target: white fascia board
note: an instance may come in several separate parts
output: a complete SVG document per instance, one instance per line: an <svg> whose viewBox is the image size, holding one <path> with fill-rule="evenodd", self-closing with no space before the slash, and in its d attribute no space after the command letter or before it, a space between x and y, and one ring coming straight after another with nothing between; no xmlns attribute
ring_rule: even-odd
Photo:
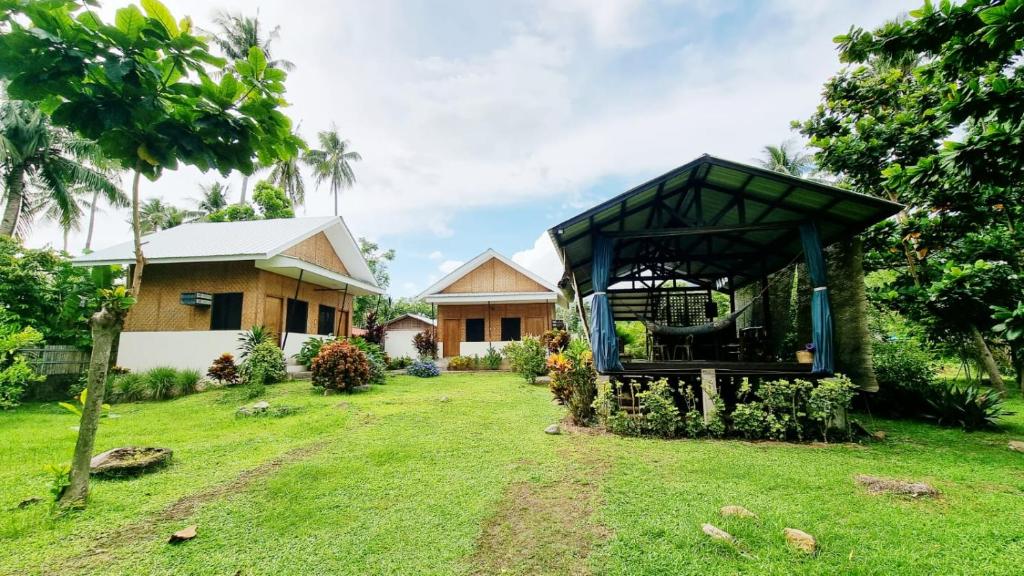
<svg viewBox="0 0 1024 576"><path fill-rule="evenodd" d="M556 302L558 295L554 293L469 293L437 294L425 297L425 302L436 304L469 304L492 303L525 303L548 302Z"/></svg>
<svg viewBox="0 0 1024 576"><path fill-rule="evenodd" d="M298 259L286 256L275 256L269 259L256 261L257 268L272 272L277 272L281 269L292 268L318 275L334 282L340 283L358 289L348 291L352 294L383 294L384 290L376 286Z"/></svg>
<svg viewBox="0 0 1024 576"><path fill-rule="evenodd" d="M203 256L160 258L145 258L145 264L164 264L187 263L220 262L227 262L265 259L265 254L239 254L237 255ZM71 261L72 266L79 267L88 267L108 265L133 265L136 261L134 257L129 258L94 260L83 260L77 258Z"/></svg>

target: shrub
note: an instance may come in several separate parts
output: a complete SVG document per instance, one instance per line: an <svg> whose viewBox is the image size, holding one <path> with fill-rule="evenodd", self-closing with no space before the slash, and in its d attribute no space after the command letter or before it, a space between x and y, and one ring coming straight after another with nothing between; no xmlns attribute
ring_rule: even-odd
<svg viewBox="0 0 1024 576"><path fill-rule="evenodd" d="M238 339L242 351L240 358L244 361L252 351L259 345L272 340L270 332L262 325L256 325L241 334Z"/></svg>
<svg viewBox="0 0 1024 576"><path fill-rule="evenodd" d="M127 373L113 377L111 389L111 400L118 402L129 402L142 400L148 397L148 392L145 380L142 374L134 373Z"/></svg>
<svg viewBox="0 0 1024 576"><path fill-rule="evenodd" d="M672 393L666 380L662 379L652 383L648 390L637 394L641 410L641 429L643 434L657 437L668 438L675 437L681 428L683 423L673 399Z"/></svg>
<svg viewBox="0 0 1024 576"><path fill-rule="evenodd" d="M747 403L740 403L736 405L731 415L733 430L744 438L751 439L757 439L765 437L768 427L766 410L761 402L754 401Z"/></svg>
<svg viewBox="0 0 1024 576"><path fill-rule="evenodd" d="M808 398L807 412L811 419L819 424L823 440L828 441L828 432L833 429L842 431L845 438L849 436L849 424L845 414L851 406L856 387L847 376L838 375L834 377L822 379L810 392Z"/></svg>
<svg viewBox="0 0 1024 576"><path fill-rule="evenodd" d="M408 367L413 363L413 359L407 356L402 356L397 358L393 358L389 360L387 367L390 370L399 370L404 369Z"/></svg>
<svg viewBox="0 0 1024 576"><path fill-rule="evenodd" d="M490 370L499 370L502 362L502 356L494 347L489 345L486 353L482 359L482 364L485 369Z"/></svg>
<svg viewBox="0 0 1024 576"><path fill-rule="evenodd" d="M178 371L172 367L156 367L147 371L142 375L146 398L160 400L173 397L175 393Z"/></svg>
<svg viewBox="0 0 1024 576"><path fill-rule="evenodd" d="M427 328L415 335L413 339L414 346L421 357L436 358L438 351L438 345L434 328Z"/></svg>
<svg viewBox="0 0 1024 576"><path fill-rule="evenodd" d="M232 385L237 383L238 379L238 370L235 364L233 355L229 353L224 353L216 359L208 370L207 376L222 384Z"/></svg>
<svg viewBox="0 0 1024 576"><path fill-rule="evenodd" d="M996 427L998 419L1012 413L1005 411L1003 402L998 393L992 390L982 390L977 386L972 384L961 387L955 384L947 386L937 386L934 393L927 400L930 410L926 416L935 420L941 425L953 426L958 425L968 431Z"/></svg>
<svg viewBox="0 0 1024 576"><path fill-rule="evenodd" d="M522 340L511 342L505 346L503 353L508 360L512 369L519 374L530 384L535 383L537 377L545 373L546 367L546 356L545 349L538 338L531 336L526 336Z"/></svg>
<svg viewBox="0 0 1024 576"><path fill-rule="evenodd" d="M451 358L448 363L447 369L451 371L458 371L475 370L479 368L480 360L478 356L471 357L467 356L457 356Z"/></svg>
<svg viewBox="0 0 1024 576"><path fill-rule="evenodd" d="M914 340L875 342L873 346L873 366L880 390L872 398L879 410L887 414L905 416L919 416L929 411L928 398L938 392L934 381L935 369L933 354Z"/></svg>
<svg viewBox="0 0 1024 576"><path fill-rule="evenodd" d="M350 391L357 387L369 384L371 376L371 363L364 352L351 342L343 340L325 344L312 362L312 384L328 390Z"/></svg>
<svg viewBox="0 0 1024 576"><path fill-rule="evenodd" d="M175 380L174 391L176 396L182 396L192 394L197 392L198 384L202 377L201 373L197 370L193 369L182 369L177 372Z"/></svg>
<svg viewBox="0 0 1024 576"><path fill-rule="evenodd" d="M0 409L5 409L17 407L28 383L44 379L34 372L25 357L16 352L22 348L42 341L42 334L30 327L21 329L11 324L0 324Z"/></svg>
<svg viewBox="0 0 1024 576"><path fill-rule="evenodd" d="M407 368L407 374L423 378L435 377L440 375L440 370L436 364L433 361L420 359Z"/></svg>
<svg viewBox="0 0 1024 576"><path fill-rule="evenodd" d="M387 365L386 364L385 355L381 346L360 337L354 337L349 339L350 343L362 351L370 364L370 376L369 383L374 384L384 384L386 380Z"/></svg>
<svg viewBox="0 0 1024 576"><path fill-rule="evenodd" d="M266 340L254 346L239 368L239 375L242 382L247 385L260 384L271 384L287 380L287 374L285 360L283 352L273 341Z"/></svg>
<svg viewBox="0 0 1024 576"><path fill-rule="evenodd" d="M384 340L384 326L378 320L378 313L375 311L369 311L364 318L364 328L365 334L364 338L369 342L374 344L381 345Z"/></svg>
<svg viewBox="0 0 1024 576"><path fill-rule="evenodd" d="M570 341L570 334L565 330L552 329L545 332L541 337L542 342L550 353L555 353L560 352L566 349Z"/></svg>
<svg viewBox="0 0 1024 576"><path fill-rule="evenodd" d="M580 425L585 425L592 421L594 416L594 403L598 393L596 383L597 374L593 366L591 353L585 342L577 341L564 352L549 357L546 364L551 376L550 388L555 397L566 405L575 422Z"/></svg>
<svg viewBox="0 0 1024 576"><path fill-rule="evenodd" d="M794 437L799 440L803 440L803 429L807 419L807 400L812 386L810 382L801 379L789 380L782 379L760 383L757 394L762 401L767 412L768 434L770 438L781 440Z"/></svg>
<svg viewBox="0 0 1024 576"><path fill-rule="evenodd" d="M302 345L298 354L295 355L296 360L308 370L311 368L312 362L319 352L326 340L322 338L313 337L306 340Z"/></svg>

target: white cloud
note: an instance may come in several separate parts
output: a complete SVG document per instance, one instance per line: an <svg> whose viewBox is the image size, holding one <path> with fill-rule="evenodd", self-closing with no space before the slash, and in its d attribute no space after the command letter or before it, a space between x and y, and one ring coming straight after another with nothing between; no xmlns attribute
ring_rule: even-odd
<svg viewBox="0 0 1024 576"><path fill-rule="evenodd" d="M428 258L435 261L440 260L443 258L443 253L440 251L435 250L428 255Z"/></svg>
<svg viewBox="0 0 1024 576"><path fill-rule="evenodd" d="M461 266L466 262L459 260L445 260L439 264L438 269L444 274L448 274L452 272Z"/></svg>
<svg viewBox="0 0 1024 576"><path fill-rule="evenodd" d="M531 248L517 252L512 255L513 261L555 285L562 278L564 267L548 234L544 232L538 237Z"/></svg>

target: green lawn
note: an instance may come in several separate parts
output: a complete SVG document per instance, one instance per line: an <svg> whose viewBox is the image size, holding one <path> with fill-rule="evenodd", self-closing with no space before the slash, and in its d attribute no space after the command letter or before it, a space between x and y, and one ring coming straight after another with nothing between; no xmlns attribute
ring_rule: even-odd
<svg viewBox="0 0 1024 576"><path fill-rule="evenodd" d="M456 374L434 379L398 377L370 391L349 396L315 396L304 381L270 387L266 400L298 407L298 413L281 418L234 418L237 405L220 390L172 401L114 406L119 418L102 421L97 449L136 444L173 447L176 462L166 470L137 479L95 482L88 510L54 519L44 503L17 509L27 496L47 496L49 479L43 466L70 458L75 420L52 405L31 405L0 415L0 573L189 574L538 574L825 574L1013 574L1024 564L1024 457L1005 448L1009 438L1024 438L1024 403L1015 399L1005 432L971 434L914 423L876 421L889 440L867 445L793 445L731 441L657 441L588 434L544 435L543 428L564 415L543 388L526 386L508 374ZM918 501L865 494L852 480L859 473L930 482L943 492L939 499ZM785 526L802 529L818 537L821 553L810 559L787 549L780 534ZM741 539L741 549L715 545L700 532L703 522L712 522ZM721 519L716 511L725 504L740 504L759 514L755 520ZM165 544L168 534L191 523L200 527L197 539L175 546Z"/></svg>

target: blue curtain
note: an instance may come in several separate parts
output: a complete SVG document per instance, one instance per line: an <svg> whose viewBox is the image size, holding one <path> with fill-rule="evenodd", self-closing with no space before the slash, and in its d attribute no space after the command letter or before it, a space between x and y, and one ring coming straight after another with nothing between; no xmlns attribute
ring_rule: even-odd
<svg viewBox="0 0 1024 576"><path fill-rule="evenodd" d="M617 339L614 320L606 291L608 286L613 257L613 239L597 235L594 239L592 269L593 298L591 302L591 317L590 330L591 346L595 368L600 373L605 373L610 370L621 370L622 366L619 359Z"/></svg>
<svg viewBox="0 0 1024 576"><path fill-rule="evenodd" d="M800 235L813 292L811 302L812 324L812 341L816 348L812 368L814 373L834 374L833 324L828 295L826 266L819 235L816 225L812 222L806 222L800 225Z"/></svg>

